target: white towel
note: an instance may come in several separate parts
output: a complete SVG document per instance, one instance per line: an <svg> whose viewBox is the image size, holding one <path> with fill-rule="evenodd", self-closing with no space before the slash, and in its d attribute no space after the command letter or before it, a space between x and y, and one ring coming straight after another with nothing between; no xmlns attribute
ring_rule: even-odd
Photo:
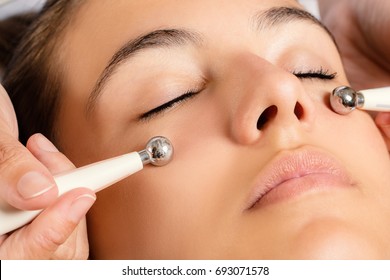
<svg viewBox="0 0 390 280"><path fill-rule="evenodd" d="M46 0L0 0L0 20L13 15L23 12L25 12L37 10L41 8L45 1Z"/></svg>
<svg viewBox="0 0 390 280"><path fill-rule="evenodd" d="M319 11L318 4L317 0L299 0L300 3L305 6L306 9L319 19L320 17Z"/></svg>

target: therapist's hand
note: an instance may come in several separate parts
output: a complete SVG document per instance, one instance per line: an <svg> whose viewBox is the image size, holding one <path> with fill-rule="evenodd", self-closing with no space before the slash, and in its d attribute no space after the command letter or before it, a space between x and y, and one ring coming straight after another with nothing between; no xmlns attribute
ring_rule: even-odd
<svg viewBox="0 0 390 280"><path fill-rule="evenodd" d="M88 242L86 232L85 215L95 200L94 192L84 188L74 190L57 199L58 190L51 175L73 168L73 164L62 154L43 136L39 134L32 136L25 147L19 143L18 138L17 123L12 105L5 90L0 86L0 199L20 209L29 210L46 208L33 222L9 234L0 236L0 259L84 259L88 257Z"/></svg>
<svg viewBox="0 0 390 280"><path fill-rule="evenodd" d="M318 0L319 4L322 21L330 30L334 35L338 44L348 77L352 86L358 90L367 88L389 86L390 80L390 1L386 0Z"/></svg>
<svg viewBox="0 0 390 280"><path fill-rule="evenodd" d="M358 90L363 89L390 86L390 1L386 0L318 0L322 21L335 36L343 61L347 75L353 88ZM379 113L375 119L376 123L384 135L389 151L390 149L390 113Z"/></svg>

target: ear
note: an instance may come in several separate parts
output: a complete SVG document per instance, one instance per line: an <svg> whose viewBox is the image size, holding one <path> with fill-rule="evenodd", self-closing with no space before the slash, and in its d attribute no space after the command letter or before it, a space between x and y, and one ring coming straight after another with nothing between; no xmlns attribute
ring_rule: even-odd
<svg viewBox="0 0 390 280"><path fill-rule="evenodd" d="M381 112L376 116L375 121L376 124L382 133L384 137L384 139L387 145L388 150L390 153L390 112Z"/></svg>

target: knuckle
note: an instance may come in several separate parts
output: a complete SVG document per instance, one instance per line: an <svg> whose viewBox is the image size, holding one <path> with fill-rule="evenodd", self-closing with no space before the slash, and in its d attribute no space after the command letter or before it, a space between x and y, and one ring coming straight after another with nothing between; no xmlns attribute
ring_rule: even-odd
<svg viewBox="0 0 390 280"><path fill-rule="evenodd" d="M85 260L89 258L89 245L87 237L85 232L85 238L80 238L80 236L76 237L76 241L75 244L76 244L74 252L73 259L78 260ZM82 233L78 232L78 236L79 235Z"/></svg>
<svg viewBox="0 0 390 280"><path fill-rule="evenodd" d="M80 249L77 243L71 244L73 245L66 244L66 246L63 245L61 248L59 248L53 257L54 259L71 260L84 260L88 259L89 255L89 250L84 248Z"/></svg>
<svg viewBox="0 0 390 280"><path fill-rule="evenodd" d="M83 248L82 250L78 250L74 256L73 259L78 260L85 260L89 258L89 248Z"/></svg>
<svg viewBox="0 0 390 280"><path fill-rule="evenodd" d="M67 239L68 238L68 234L67 233L63 231L59 231L49 227L44 230L34 238L35 246L32 247L43 249L41 250L43 250L47 252L52 252L56 251L58 247L62 245Z"/></svg>
<svg viewBox="0 0 390 280"><path fill-rule="evenodd" d="M26 156L24 155L26 154L23 146L21 145L6 144L2 144L0 147L0 170L5 168L6 167L14 166L16 163L19 164L27 160Z"/></svg>

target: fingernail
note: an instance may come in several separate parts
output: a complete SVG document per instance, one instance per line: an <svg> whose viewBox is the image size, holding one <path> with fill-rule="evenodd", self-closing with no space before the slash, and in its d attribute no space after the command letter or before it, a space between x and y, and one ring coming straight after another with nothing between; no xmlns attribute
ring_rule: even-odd
<svg viewBox="0 0 390 280"><path fill-rule="evenodd" d="M40 134L38 134L38 136L36 140L36 142L38 146L41 150L43 150L47 152L58 152L58 150L44 135Z"/></svg>
<svg viewBox="0 0 390 280"><path fill-rule="evenodd" d="M97 197L89 194L85 194L78 197L72 204L68 213L68 218L71 222L75 223L79 223L80 220L84 217L95 201Z"/></svg>
<svg viewBox="0 0 390 280"><path fill-rule="evenodd" d="M55 186L55 184L43 175L37 172L28 172L21 178L17 184L17 189L19 193L23 198L27 199L31 199L36 197L45 193L51 189Z"/></svg>

